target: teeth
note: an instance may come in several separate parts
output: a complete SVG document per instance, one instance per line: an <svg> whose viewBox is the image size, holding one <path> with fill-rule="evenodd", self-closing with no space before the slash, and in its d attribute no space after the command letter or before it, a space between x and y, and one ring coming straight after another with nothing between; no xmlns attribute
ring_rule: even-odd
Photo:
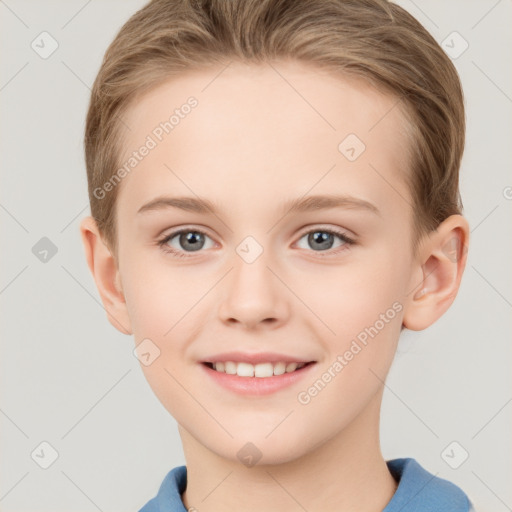
<svg viewBox="0 0 512 512"><path fill-rule="evenodd" d="M255 377L269 377L273 376L274 370L273 365L270 363L263 363L259 364L254 365L254 373Z"/></svg>
<svg viewBox="0 0 512 512"><path fill-rule="evenodd" d="M273 372L274 375L280 375L285 373L286 369L286 363L280 362L279 362L274 365Z"/></svg>
<svg viewBox="0 0 512 512"><path fill-rule="evenodd" d="M292 372L297 369L298 365L297 363L288 363L286 366L286 372Z"/></svg>
<svg viewBox="0 0 512 512"><path fill-rule="evenodd" d="M261 363L254 365L243 362L238 363L231 361L224 362L213 363L213 367L216 371L233 375L237 375L241 377L257 377L261 378L281 375L285 373L290 373L305 366L306 363L289 363L279 362L274 364L272 363Z"/></svg>
<svg viewBox="0 0 512 512"><path fill-rule="evenodd" d="M233 362L225 362L224 365L225 369L225 373L230 374L236 374L237 372L237 365ZM219 370L217 366L218 363L215 363L214 366L216 370L221 371L222 371L219 366ZM224 363L220 363L221 366Z"/></svg>
<svg viewBox="0 0 512 512"><path fill-rule="evenodd" d="M254 375L254 371L255 369L253 365L246 363L238 363L236 371L237 375L243 377L253 377Z"/></svg>

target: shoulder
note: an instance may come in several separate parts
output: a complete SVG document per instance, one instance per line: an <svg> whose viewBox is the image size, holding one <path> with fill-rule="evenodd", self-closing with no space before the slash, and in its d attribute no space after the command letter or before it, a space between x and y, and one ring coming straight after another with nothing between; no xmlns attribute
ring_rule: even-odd
<svg viewBox="0 0 512 512"><path fill-rule="evenodd" d="M462 489L447 480L438 477L425 470L414 458L400 458L387 461L388 468L398 484L397 490L383 512L409 511L420 512L475 512L469 499Z"/></svg>
<svg viewBox="0 0 512 512"><path fill-rule="evenodd" d="M187 475L186 466L178 466L169 471L161 484L157 495L146 503L138 512L187 512L181 499L181 495L186 487Z"/></svg>

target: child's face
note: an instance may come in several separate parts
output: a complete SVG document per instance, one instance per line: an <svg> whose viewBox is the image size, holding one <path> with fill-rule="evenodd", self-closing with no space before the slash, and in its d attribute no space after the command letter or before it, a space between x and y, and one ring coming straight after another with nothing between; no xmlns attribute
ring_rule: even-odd
<svg viewBox="0 0 512 512"><path fill-rule="evenodd" d="M251 441L263 454L260 463L292 460L345 431L351 440L376 432L382 383L393 359L410 291L418 284L418 266L410 251L412 232L412 201L403 176L407 173L405 124L395 100L360 82L337 78L294 63L282 63L275 68L232 65L219 74L220 70L195 72L163 84L140 99L122 118L129 128L126 132L124 162L151 137L157 143L119 185L118 210L119 272L135 344L149 338L161 352L149 366L141 365L147 380L164 406L191 436L216 454L235 460L239 449ZM241 394L220 385L203 365L212 355L233 351L248 353L272 352L289 355L299 361L317 361L289 386L261 396ZM288 212L288 201L326 195L347 196L371 203L375 209L347 203L337 207ZM137 211L156 198L185 197L206 199L215 205L217 213L189 211L171 207ZM155 129L193 96L198 101L167 134ZM204 239L176 235L166 245L186 257L176 256L157 243L179 229L205 232ZM352 245L328 231L338 232L355 241ZM366 146L364 152L354 135L338 148L349 134L355 134ZM320 391L310 391L319 378L324 383Z"/></svg>

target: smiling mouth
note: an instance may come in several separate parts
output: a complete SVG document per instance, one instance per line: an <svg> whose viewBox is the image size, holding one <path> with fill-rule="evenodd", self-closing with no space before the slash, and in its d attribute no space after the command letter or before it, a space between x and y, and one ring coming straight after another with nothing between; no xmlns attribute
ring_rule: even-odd
<svg viewBox="0 0 512 512"><path fill-rule="evenodd" d="M316 363L316 361L312 361L305 363L287 363L283 362L271 363L259 363L254 365L249 363L241 362L226 361L224 362L218 362L214 363L210 362L206 362L202 363L212 370L230 375L236 375L240 377L254 377L265 378L282 375L286 373L291 373L296 372L308 366Z"/></svg>

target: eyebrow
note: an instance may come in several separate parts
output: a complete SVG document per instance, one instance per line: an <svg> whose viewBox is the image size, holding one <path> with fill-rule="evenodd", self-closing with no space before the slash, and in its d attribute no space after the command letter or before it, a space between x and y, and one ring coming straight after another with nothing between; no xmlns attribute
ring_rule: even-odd
<svg viewBox="0 0 512 512"><path fill-rule="evenodd" d="M374 204L362 199L346 195L314 195L291 200L283 204L283 211L287 213L295 213L337 208L365 210L371 212L380 216L380 212ZM212 213L216 215L219 209L214 203L204 198L184 197L173 197L161 196L152 200L140 207L137 213L141 213L162 210L170 208L175 208L191 212L203 214Z"/></svg>

